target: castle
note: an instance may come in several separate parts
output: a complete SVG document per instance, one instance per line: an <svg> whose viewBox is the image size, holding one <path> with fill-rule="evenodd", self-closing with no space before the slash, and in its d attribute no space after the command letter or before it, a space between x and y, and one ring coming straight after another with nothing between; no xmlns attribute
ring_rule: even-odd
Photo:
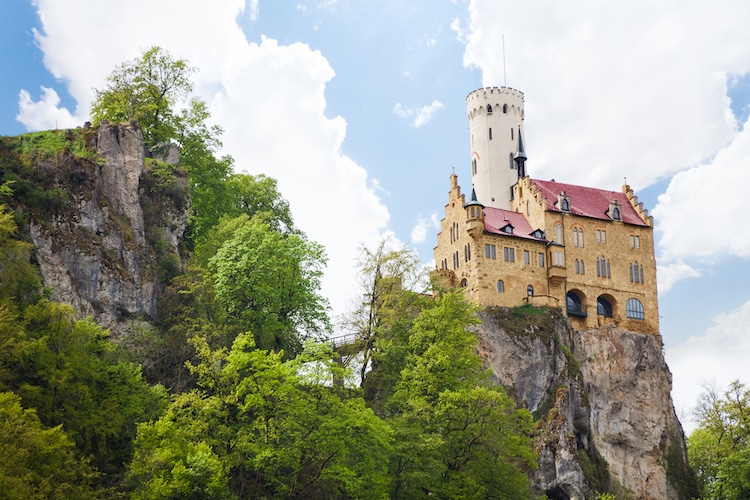
<svg viewBox="0 0 750 500"><path fill-rule="evenodd" d="M447 285L464 287L468 298L484 306L514 306L528 303L562 308L577 329L585 329L610 324L632 331L658 333L658 308L652 219L627 184L618 192L529 178L526 174L526 155L523 144L524 94L508 87L488 87L471 92L466 98L471 144L471 178L473 187L469 201L462 192L454 172L450 177L450 192L434 253L437 271Z"/></svg>

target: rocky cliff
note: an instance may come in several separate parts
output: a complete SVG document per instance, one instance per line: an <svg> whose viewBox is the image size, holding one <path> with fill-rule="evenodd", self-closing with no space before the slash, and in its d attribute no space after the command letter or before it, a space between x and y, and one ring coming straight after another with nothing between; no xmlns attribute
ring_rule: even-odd
<svg viewBox="0 0 750 500"><path fill-rule="evenodd" d="M184 170L172 164L147 157L140 129L136 126L103 123L100 127L67 132L69 144L73 137L83 137L91 153L83 156L70 154L70 143L56 158L34 162L33 181L46 192L64 192L64 201L52 209L36 210L26 205L16 209L28 212L28 230L36 249L36 258L45 286L51 288L51 299L71 304L83 315L90 315L101 325L111 329L116 336L134 322L155 317L157 300L168 279L180 270L179 243L187 225L188 213L187 177Z"/></svg>
<svg viewBox="0 0 750 500"><path fill-rule="evenodd" d="M537 449L540 455L539 468L533 474L532 481L538 493L554 499L593 498L597 492L616 492L619 498L648 499L673 499L690 498L690 475L688 470L683 432L671 400L671 375L663 357L660 336L626 331L611 327L576 332L559 310L523 306L516 308L488 308L480 314L482 322L478 329L481 355L493 370L498 382L538 419Z"/></svg>

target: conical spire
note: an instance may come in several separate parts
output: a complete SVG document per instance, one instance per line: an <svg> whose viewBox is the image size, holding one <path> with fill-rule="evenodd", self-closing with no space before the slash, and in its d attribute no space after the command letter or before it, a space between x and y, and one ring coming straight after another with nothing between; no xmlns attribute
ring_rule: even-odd
<svg viewBox="0 0 750 500"><path fill-rule="evenodd" d="M478 201L474 187L472 187L472 191L470 201L464 205L464 207L475 206L479 206L483 208L484 208L484 205Z"/></svg>
<svg viewBox="0 0 750 500"><path fill-rule="evenodd" d="M514 157L514 161L516 162L518 174L518 179L522 178L526 176L525 167L525 163L527 156L524 149L521 130L520 125L518 131L518 150Z"/></svg>

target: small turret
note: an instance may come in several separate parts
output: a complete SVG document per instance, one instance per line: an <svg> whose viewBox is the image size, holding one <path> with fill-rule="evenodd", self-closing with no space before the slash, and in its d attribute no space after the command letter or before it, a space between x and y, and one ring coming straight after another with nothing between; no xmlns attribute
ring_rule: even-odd
<svg viewBox="0 0 750 500"><path fill-rule="evenodd" d="M527 156L524 149L522 137L522 131L519 125L518 132L518 150L514 156L514 160L516 164L518 176L518 180L526 176L525 167L525 163Z"/></svg>
<svg viewBox="0 0 750 500"><path fill-rule="evenodd" d="M479 237L484 230L484 206L478 201L474 188L472 188L471 200L464 205L466 212L466 227L470 236L475 239Z"/></svg>

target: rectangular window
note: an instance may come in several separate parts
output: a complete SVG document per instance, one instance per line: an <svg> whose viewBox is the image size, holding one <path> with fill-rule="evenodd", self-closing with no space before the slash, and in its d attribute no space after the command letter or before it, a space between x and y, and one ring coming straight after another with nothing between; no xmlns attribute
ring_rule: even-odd
<svg viewBox="0 0 750 500"><path fill-rule="evenodd" d="M530 254L528 250L524 250L524 264L526 265L530 265Z"/></svg>
<svg viewBox="0 0 750 500"><path fill-rule="evenodd" d="M495 245L485 244L485 257L489 259L496 259L496 249Z"/></svg>
<svg viewBox="0 0 750 500"><path fill-rule="evenodd" d="M639 236L631 235L630 238L631 244L631 248L636 249L640 249L640 238Z"/></svg>
<svg viewBox="0 0 750 500"><path fill-rule="evenodd" d="M504 260L508 262L513 262L515 261L514 254L514 249L512 248L504 247Z"/></svg>
<svg viewBox="0 0 750 500"><path fill-rule="evenodd" d="M563 252L559 250L555 250L553 253L554 259L554 265L562 267L564 265L563 262Z"/></svg>
<svg viewBox="0 0 750 500"><path fill-rule="evenodd" d="M597 229L596 231L596 235L597 243L606 244L606 231Z"/></svg>
<svg viewBox="0 0 750 500"><path fill-rule="evenodd" d="M540 253L542 252L538 253L538 259L539 267L545 268L545 257L544 253Z"/></svg>

